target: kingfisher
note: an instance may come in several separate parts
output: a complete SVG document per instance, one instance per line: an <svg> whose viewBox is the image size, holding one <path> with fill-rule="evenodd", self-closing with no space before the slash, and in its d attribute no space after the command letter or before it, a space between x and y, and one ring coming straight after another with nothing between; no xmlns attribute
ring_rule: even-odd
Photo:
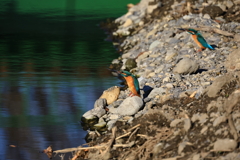
<svg viewBox="0 0 240 160"><path fill-rule="evenodd" d="M205 50L207 48L211 49L212 50L216 50L210 45L209 45L201 34L202 33L200 33L197 31L193 29L189 28L190 29L185 29L179 28L179 30L187 31L187 32L191 34L193 39L195 42L200 48L198 51L199 52Z"/></svg>
<svg viewBox="0 0 240 160"><path fill-rule="evenodd" d="M139 83L137 79L134 75L127 71L121 71L123 72L118 71L118 73L122 76L123 76L126 81L131 93L129 94L131 97L134 96L139 96L140 98L140 90Z"/></svg>

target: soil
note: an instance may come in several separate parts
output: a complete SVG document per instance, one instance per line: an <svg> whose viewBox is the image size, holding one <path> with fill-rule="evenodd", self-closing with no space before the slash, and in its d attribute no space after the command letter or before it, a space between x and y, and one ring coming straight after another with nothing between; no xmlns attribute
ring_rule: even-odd
<svg viewBox="0 0 240 160"><path fill-rule="evenodd" d="M113 148L110 152L111 154L106 157L101 157L99 150L92 150L87 153L91 158L89 159L99 159L119 159L117 160L130 159L140 160L161 159L175 157L179 160L184 160L190 158L198 153L205 157L205 159L217 159L217 157L228 155L229 151L211 152L213 148L213 143L219 138L227 138L234 139L230 133L226 134L220 134L216 135L216 130L227 127L230 131L227 120L214 128L210 125L211 123L209 119L204 123L209 127L207 133L201 134L200 133L203 127L197 121L193 122L189 131L184 130L184 124L180 123L174 127L170 127L170 124L173 119L177 119L186 118L193 117L194 114L206 114L210 117L211 113L216 113L216 108L215 108L207 112L207 107L211 102L216 101L221 97L223 102L237 89L239 89L239 85L236 80L224 85L216 98L210 98L206 95L204 95L198 99L190 98L189 97L167 101L163 104L157 104L152 106L146 114L133 120L131 124L124 122L117 122L115 126L117 127L116 137L126 134L131 128L137 125L141 125L132 136L127 136L113 143L116 144L128 144L132 142L135 143L130 147L121 147ZM109 132L98 137L90 142L91 146L95 146L107 142L111 139L111 130ZM181 152L181 156L179 156L179 146L186 140L186 145ZM234 107L232 112L238 112L240 105L239 103ZM235 153L240 153L240 148L234 150Z"/></svg>

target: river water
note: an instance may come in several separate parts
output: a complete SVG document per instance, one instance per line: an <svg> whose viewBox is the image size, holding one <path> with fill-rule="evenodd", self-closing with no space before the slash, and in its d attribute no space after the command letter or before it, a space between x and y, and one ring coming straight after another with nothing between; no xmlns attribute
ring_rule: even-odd
<svg viewBox="0 0 240 160"><path fill-rule="evenodd" d="M111 0L43 0L39 1L25 0L2 0L0 8L0 159L15 160L45 160L49 158L46 155L38 152L52 144L54 150L75 147L85 143L84 138L86 134L79 123L82 114L93 107L95 100L99 98L103 91L114 85L118 85L119 81L111 75L107 69L112 59L117 58L118 55L110 42L104 42L105 37L104 31L99 29L98 24L108 18L115 18L120 16L127 11L126 4L131 3L137 3L137 0L119 0L115 1ZM52 159L61 159L58 155ZM64 159L69 159L66 155Z"/></svg>

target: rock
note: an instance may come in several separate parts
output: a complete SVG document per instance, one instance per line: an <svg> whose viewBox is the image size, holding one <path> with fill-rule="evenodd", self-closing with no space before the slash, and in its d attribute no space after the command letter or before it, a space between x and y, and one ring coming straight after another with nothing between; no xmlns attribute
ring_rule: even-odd
<svg viewBox="0 0 240 160"><path fill-rule="evenodd" d="M182 74L189 74L194 73L199 69L199 65L196 61L192 60L189 58L184 58L180 60L173 69L174 74L175 73Z"/></svg>
<svg viewBox="0 0 240 160"><path fill-rule="evenodd" d="M227 139L218 139L214 144L214 148L213 146L214 151L229 151L227 150L231 151L235 149L236 149L236 148L238 144L235 140L226 138Z"/></svg>
<svg viewBox="0 0 240 160"><path fill-rule="evenodd" d="M107 124L108 130L111 130L112 129L114 125L117 121L118 120L114 119L107 122Z"/></svg>
<svg viewBox="0 0 240 160"><path fill-rule="evenodd" d="M113 120L114 119L118 119L119 117L119 115L115 114L110 114L109 117L109 119Z"/></svg>
<svg viewBox="0 0 240 160"><path fill-rule="evenodd" d="M199 123L204 124L208 119L208 115L204 113L200 114L194 114L191 119L191 120L193 123L198 120L199 120Z"/></svg>
<svg viewBox="0 0 240 160"><path fill-rule="evenodd" d="M214 128L215 127L219 125L220 123L225 122L226 122L227 118L226 116L221 116L217 118L216 118L213 123Z"/></svg>
<svg viewBox="0 0 240 160"><path fill-rule="evenodd" d="M93 114L92 115L99 117L97 118L99 118L103 116L106 112L106 110L101 108L95 108L89 111Z"/></svg>
<svg viewBox="0 0 240 160"><path fill-rule="evenodd" d="M240 34L235 34L234 37L234 41L239 42L240 42Z"/></svg>
<svg viewBox="0 0 240 160"><path fill-rule="evenodd" d="M131 19L127 19L123 25L123 27L127 27L131 25L133 24L131 23L133 23Z"/></svg>
<svg viewBox="0 0 240 160"><path fill-rule="evenodd" d="M202 11L203 14L207 14L211 16L212 20L213 19L216 17L223 15L224 12L223 11L219 6L211 6L213 5L205 7Z"/></svg>
<svg viewBox="0 0 240 160"><path fill-rule="evenodd" d="M104 109L106 107L107 103L106 99L104 98L99 98L99 99L95 101L94 108L100 108Z"/></svg>
<svg viewBox="0 0 240 160"><path fill-rule="evenodd" d="M170 127L175 127L180 123L183 121L180 119L176 119L174 120L170 123Z"/></svg>
<svg viewBox="0 0 240 160"><path fill-rule="evenodd" d="M93 128L99 131L104 131L106 127L106 122L102 121L103 122L100 122L94 125Z"/></svg>
<svg viewBox="0 0 240 160"><path fill-rule="evenodd" d="M133 59L127 59L127 61L125 63L125 68L128 70L130 70L137 67L136 61Z"/></svg>
<svg viewBox="0 0 240 160"><path fill-rule="evenodd" d="M229 9L230 8L234 5L232 1L228 0L227 2L226 0L226 5Z"/></svg>
<svg viewBox="0 0 240 160"><path fill-rule="evenodd" d="M160 96L161 96L166 93L166 89L162 88L154 88L150 93L148 96L148 98L154 98L159 95Z"/></svg>
<svg viewBox="0 0 240 160"><path fill-rule="evenodd" d="M204 126L200 132L201 134L205 133L208 129L208 126Z"/></svg>
<svg viewBox="0 0 240 160"><path fill-rule="evenodd" d="M207 95L210 97L216 97L218 93L224 85L228 83L233 79L233 75L231 74L226 74L228 75L221 76L215 79L215 81L211 84L213 85L208 86L206 89Z"/></svg>
<svg viewBox="0 0 240 160"><path fill-rule="evenodd" d="M149 50L152 50L156 47L161 44L161 42L157 40L153 42L152 42L149 48Z"/></svg>
<svg viewBox="0 0 240 160"><path fill-rule="evenodd" d="M240 49L238 49L230 53L225 62L225 67L226 67L228 71L237 70L239 70L240 68L240 63L239 58L240 60L240 56L239 52L240 54Z"/></svg>
<svg viewBox="0 0 240 160"><path fill-rule="evenodd" d="M177 57L177 55L176 51L171 51L171 50L167 52L165 59L165 61L169 61L175 57L176 55Z"/></svg>
<svg viewBox="0 0 240 160"><path fill-rule="evenodd" d="M94 115L93 115L91 110L87 111L87 112L83 114L82 119L83 122L86 123L96 123L97 120L98 122L98 117Z"/></svg>
<svg viewBox="0 0 240 160"><path fill-rule="evenodd" d="M203 18L207 19L211 19L210 15L206 14L204 14Z"/></svg>
<svg viewBox="0 0 240 160"><path fill-rule="evenodd" d="M109 112L114 114L118 114L124 116L130 116L136 114L143 105L143 102L141 98L137 96L132 96L134 97L129 97L124 100L118 108L112 108L114 107L109 108Z"/></svg>
<svg viewBox="0 0 240 160"><path fill-rule="evenodd" d="M183 118L184 125L185 126L183 126L185 131L188 132L191 127L191 120L189 118L185 118L184 120Z"/></svg>
<svg viewBox="0 0 240 160"><path fill-rule="evenodd" d="M112 103L117 100L118 97L120 92L120 88L118 86L114 86L104 91L103 94L99 97L101 98L105 98L107 102L108 105Z"/></svg>

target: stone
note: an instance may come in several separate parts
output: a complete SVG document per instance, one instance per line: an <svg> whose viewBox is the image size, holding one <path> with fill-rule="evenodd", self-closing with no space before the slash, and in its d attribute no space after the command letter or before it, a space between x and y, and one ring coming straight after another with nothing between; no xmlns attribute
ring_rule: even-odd
<svg viewBox="0 0 240 160"><path fill-rule="evenodd" d="M191 119L191 120L193 123L198 120L199 120L199 123L204 124L208 119L209 118L207 114L203 113L199 114L194 114Z"/></svg>
<svg viewBox="0 0 240 160"><path fill-rule="evenodd" d="M184 120L183 118L184 125L185 126L183 126L185 131L188 132L191 127L191 120L189 118L185 118Z"/></svg>
<svg viewBox="0 0 240 160"><path fill-rule="evenodd" d="M227 75L217 77L213 83L211 84L213 85L211 85L206 88L206 92L209 97L216 97L217 95L220 91L223 86L228 83L233 79L233 75L231 74L225 74Z"/></svg>
<svg viewBox="0 0 240 160"><path fill-rule="evenodd" d="M176 119L174 120L170 123L170 127L175 127L180 123L183 121L180 119Z"/></svg>
<svg viewBox="0 0 240 160"><path fill-rule="evenodd" d="M213 123L214 128L215 127L222 123L222 122L226 122L227 118L226 116L221 116L217 118L216 118Z"/></svg>
<svg viewBox="0 0 240 160"><path fill-rule="evenodd" d="M107 103L106 99L104 98L99 98L99 99L95 101L94 108L102 108L102 109L106 107Z"/></svg>
<svg viewBox="0 0 240 160"><path fill-rule="evenodd" d="M110 114L109 117L109 119L112 119L110 120L114 119L118 119L119 117L119 115L115 114Z"/></svg>
<svg viewBox="0 0 240 160"><path fill-rule="evenodd" d="M229 54L225 62L225 67L226 67L228 71L237 70L239 70L240 68L240 56L239 52L240 54L240 49L238 49L234 51ZM240 41L240 37L239 35L239 40L237 41ZM235 38L234 40L236 41Z"/></svg>
<svg viewBox="0 0 240 160"><path fill-rule="evenodd" d="M208 129L208 126L204 126L201 130L200 132L201 134L205 133Z"/></svg>
<svg viewBox="0 0 240 160"><path fill-rule="evenodd" d="M156 47L161 44L161 42L157 40L153 42L152 42L149 48L149 50L152 50Z"/></svg>
<svg viewBox="0 0 240 160"><path fill-rule="evenodd" d="M117 100L118 97L120 93L120 88L118 86L114 86L104 91L102 95L101 94L100 98L105 98L107 102L108 105L112 103Z"/></svg>
<svg viewBox="0 0 240 160"><path fill-rule="evenodd" d="M161 96L166 93L166 89L162 88L154 88L150 93L148 96L148 98L155 98L157 96Z"/></svg>
<svg viewBox="0 0 240 160"><path fill-rule="evenodd" d="M206 7L202 10L203 15L206 14L211 15L209 16L213 19L216 17L223 15L224 11L223 13L223 10L218 6L211 5Z"/></svg>
<svg viewBox="0 0 240 160"><path fill-rule="evenodd" d="M106 127L106 122L100 122L96 124L93 126L94 129L99 130Z"/></svg>
<svg viewBox="0 0 240 160"><path fill-rule="evenodd" d="M206 14L204 14L203 18L207 19L211 19L210 15Z"/></svg>
<svg viewBox="0 0 240 160"><path fill-rule="evenodd" d="M175 57L176 55L177 57L177 52L175 51L171 51L171 50L167 52L165 59L165 61L169 61Z"/></svg>
<svg viewBox="0 0 240 160"><path fill-rule="evenodd" d="M108 130L111 130L112 129L114 125L117 121L118 120L114 119L107 122L107 124Z"/></svg>
<svg viewBox="0 0 240 160"><path fill-rule="evenodd" d="M136 114L139 110L139 109L143 107L143 102L141 98L137 96L132 96L134 97L129 97L124 100L120 105L118 108L114 108L114 107L109 108L109 112L114 114L118 114L122 116L130 116Z"/></svg>
<svg viewBox="0 0 240 160"><path fill-rule="evenodd" d="M135 60L133 59L127 59L127 61L125 63L125 68L128 70L130 70L137 67L137 64Z"/></svg>
<svg viewBox="0 0 240 160"><path fill-rule="evenodd" d="M184 58L180 60L173 69L174 74L175 73L182 74L190 74L194 73L199 69L199 65L196 61L192 60L189 58Z"/></svg>
<svg viewBox="0 0 240 160"><path fill-rule="evenodd" d="M99 118L103 116L106 112L106 110L102 108L95 108L91 110L90 110L92 114L93 115L98 117Z"/></svg>
<svg viewBox="0 0 240 160"><path fill-rule="evenodd" d="M98 117L94 115L93 115L91 110L87 111L87 112L83 114L82 119L83 122L85 123L89 123L94 122L98 120Z"/></svg>
<svg viewBox="0 0 240 160"><path fill-rule="evenodd" d="M127 19L123 25L121 26L126 27L127 27L131 25L133 24L131 23L133 23L131 19Z"/></svg>
<svg viewBox="0 0 240 160"><path fill-rule="evenodd" d="M225 138L227 139L218 139L214 144L214 148L213 146L214 151L229 151L227 150L232 151L237 148L238 143L233 139Z"/></svg>
<svg viewBox="0 0 240 160"><path fill-rule="evenodd" d="M230 8L234 5L232 1L228 0L227 2L226 0L226 5L229 9Z"/></svg>

